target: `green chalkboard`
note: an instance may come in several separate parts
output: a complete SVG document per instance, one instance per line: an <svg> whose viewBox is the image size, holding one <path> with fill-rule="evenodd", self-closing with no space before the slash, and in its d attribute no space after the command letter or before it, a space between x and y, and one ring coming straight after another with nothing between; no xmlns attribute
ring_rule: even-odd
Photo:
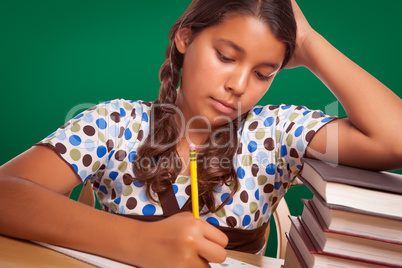
<svg viewBox="0 0 402 268"><path fill-rule="evenodd" d="M0 165L27 149L33 144L50 134L75 114L100 102L117 98L152 101L157 97L159 88L158 71L163 61L169 28L186 8L190 0L177 1L93 0L15 0L0 2L0 89L1 111L0 140L1 144ZM364 68L402 97L402 80L400 76L402 57L400 46L402 42L400 13L402 1L394 0L373 1L369 0L299 0L299 4L312 26L348 57ZM317 78L304 68L285 70L278 75L269 91L259 104L282 103L304 105L312 109L320 109L332 115L345 115L335 98ZM294 187L286 196L293 215L300 215L302 208L300 198L312 196L305 187Z"/></svg>

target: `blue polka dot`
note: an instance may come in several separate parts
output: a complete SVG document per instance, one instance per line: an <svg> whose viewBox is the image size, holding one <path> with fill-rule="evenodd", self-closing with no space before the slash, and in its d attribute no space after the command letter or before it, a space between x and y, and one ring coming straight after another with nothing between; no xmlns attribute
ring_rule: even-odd
<svg viewBox="0 0 402 268"><path fill-rule="evenodd" d="M177 196L177 199L176 197L179 207L182 208L187 201L187 198L183 196Z"/></svg>
<svg viewBox="0 0 402 268"><path fill-rule="evenodd" d="M240 166L237 170L237 176L241 179L243 179L245 175L245 172L243 168L241 167Z"/></svg>
<svg viewBox="0 0 402 268"><path fill-rule="evenodd" d="M225 193L221 195L221 202L223 202L229 197L229 193ZM228 201L227 205L231 205L233 201L233 198L231 198L229 202Z"/></svg>
<svg viewBox="0 0 402 268"><path fill-rule="evenodd" d="M308 110L304 112L303 111L303 116L307 115L307 114L311 112Z"/></svg>
<svg viewBox="0 0 402 268"><path fill-rule="evenodd" d="M295 133L295 137L299 137L302 133L304 129L304 127L303 126L299 126L296 130Z"/></svg>
<svg viewBox="0 0 402 268"><path fill-rule="evenodd" d="M172 187L175 194L177 194L178 190L178 186L177 185L173 185Z"/></svg>
<svg viewBox="0 0 402 268"><path fill-rule="evenodd" d="M74 119L78 119L82 117L83 117L83 113L82 113L78 115L73 118Z"/></svg>
<svg viewBox="0 0 402 268"><path fill-rule="evenodd" d="M100 191L105 194L109 194L108 193L106 186L102 185L99 187L99 189Z"/></svg>
<svg viewBox="0 0 402 268"><path fill-rule="evenodd" d="M132 135L132 131L131 133L130 129L127 128L124 132L124 136L126 140L127 140L131 139Z"/></svg>
<svg viewBox="0 0 402 268"><path fill-rule="evenodd" d="M325 118L321 120L322 123L326 123L332 120L331 118Z"/></svg>
<svg viewBox="0 0 402 268"><path fill-rule="evenodd" d="M281 148L281 156L283 157L287 155L287 146L286 145L282 145Z"/></svg>
<svg viewBox="0 0 402 268"><path fill-rule="evenodd" d="M65 131L60 131L57 135L57 139L61 141L63 141L67 138L66 137Z"/></svg>
<svg viewBox="0 0 402 268"><path fill-rule="evenodd" d="M299 139L296 143L296 147L298 151L304 151L304 143L302 139Z"/></svg>
<svg viewBox="0 0 402 268"><path fill-rule="evenodd" d="M148 200L146 193L146 190L142 190L139 194L139 198L141 202L147 202Z"/></svg>
<svg viewBox="0 0 402 268"><path fill-rule="evenodd" d="M245 181L245 185L248 190L253 190L255 187L255 182L254 178L247 178Z"/></svg>
<svg viewBox="0 0 402 268"><path fill-rule="evenodd" d="M268 164L266 168L266 173L270 175L274 175L276 171L276 168L275 164L271 163L272 164Z"/></svg>
<svg viewBox="0 0 402 268"><path fill-rule="evenodd" d="M85 179L87 175L87 171L86 170L82 170L79 174L79 175L82 181L83 180Z"/></svg>
<svg viewBox="0 0 402 268"><path fill-rule="evenodd" d="M121 182L119 181L117 181L116 184L115 188L117 193L120 193L118 194L122 193L123 189L123 186Z"/></svg>
<svg viewBox="0 0 402 268"><path fill-rule="evenodd" d="M242 216L244 213L244 209L242 205L238 204L234 205L233 209L233 213L239 216Z"/></svg>
<svg viewBox="0 0 402 268"><path fill-rule="evenodd" d="M144 207L142 210L143 215L154 215L156 211L156 207L154 205L150 204L149 204L145 206Z"/></svg>
<svg viewBox="0 0 402 268"><path fill-rule="evenodd" d="M148 114L145 112L144 112L142 117L142 121L147 122L148 122Z"/></svg>
<svg viewBox="0 0 402 268"><path fill-rule="evenodd" d="M83 121L87 123L91 123L94 119L93 115L91 114L93 113L90 113L86 114L86 115L83 119Z"/></svg>
<svg viewBox="0 0 402 268"><path fill-rule="evenodd" d="M258 152L256 157L256 161L261 164L265 164L268 160L268 156L267 153L263 152L265 151L261 151L259 152Z"/></svg>
<svg viewBox="0 0 402 268"><path fill-rule="evenodd" d="M279 175L282 176L283 176L283 169L281 167L279 170Z"/></svg>
<svg viewBox="0 0 402 268"><path fill-rule="evenodd" d="M105 155L107 151L106 147L102 146L99 146L97 149L97 155L100 159L101 158Z"/></svg>
<svg viewBox="0 0 402 268"><path fill-rule="evenodd" d="M107 122L102 118L100 118L96 120L96 125L99 127L97 128L104 130L102 129L106 129L107 125Z"/></svg>
<svg viewBox="0 0 402 268"><path fill-rule="evenodd" d="M81 139L80 137L76 135L72 135L69 139L69 141L72 145L77 146L81 144Z"/></svg>
<svg viewBox="0 0 402 268"><path fill-rule="evenodd" d="M266 202L263 207L262 213L265 214L267 211L268 205Z"/></svg>
<svg viewBox="0 0 402 268"><path fill-rule="evenodd" d="M131 151L133 152L130 152L128 156L128 160L132 163L134 163L134 161L136 157L136 151Z"/></svg>
<svg viewBox="0 0 402 268"><path fill-rule="evenodd" d="M273 117L267 117L269 118L265 119L264 124L265 127L269 127L273 125L272 124L275 122L275 118Z"/></svg>
<svg viewBox="0 0 402 268"><path fill-rule="evenodd" d="M212 217L210 217L205 220L211 224L216 225L214 226L219 226L219 222L216 218Z"/></svg>
<svg viewBox="0 0 402 268"><path fill-rule="evenodd" d="M255 114L258 115L261 113L262 109L260 106L259 108L255 108L254 111Z"/></svg>
<svg viewBox="0 0 402 268"><path fill-rule="evenodd" d="M119 136L120 132L119 128L117 126L113 125L109 128L109 133L111 137L115 137L114 138Z"/></svg>
<svg viewBox="0 0 402 268"><path fill-rule="evenodd" d="M89 151L90 152L92 152L96 147L96 145L94 141L89 139L84 142L85 149Z"/></svg>
<svg viewBox="0 0 402 268"><path fill-rule="evenodd" d="M114 181L115 181L118 175L118 172L114 171L112 171L111 173L110 171L109 177Z"/></svg>
<svg viewBox="0 0 402 268"><path fill-rule="evenodd" d="M109 170L114 168L114 162L111 160L110 159L107 163L106 168L108 170Z"/></svg>
<svg viewBox="0 0 402 268"><path fill-rule="evenodd" d="M215 191L213 192L220 193L222 190L222 185L219 185L215 186L213 190Z"/></svg>
<svg viewBox="0 0 402 268"><path fill-rule="evenodd" d="M249 225L251 221L251 217L248 215L247 215L243 218L242 225L245 226Z"/></svg>
<svg viewBox="0 0 402 268"><path fill-rule="evenodd" d="M250 153L251 151L251 153L257 150L257 143L254 141L250 141L249 145L248 143L248 149Z"/></svg>
<svg viewBox="0 0 402 268"><path fill-rule="evenodd" d="M279 190L282 184L282 182L280 181L278 181L274 183L274 188L275 190Z"/></svg>
<svg viewBox="0 0 402 268"><path fill-rule="evenodd" d="M141 181L135 180L133 183L136 187L140 188L145 184Z"/></svg>
<svg viewBox="0 0 402 268"><path fill-rule="evenodd" d="M119 214L125 214L125 211L124 206L120 206L119 209Z"/></svg>
<svg viewBox="0 0 402 268"><path fill-rule="evenodd" d="M76 172L78 172L78 168L77 165L73 164L71 165L75 171Z"/></svg>
<svg viewBox="0 0 402 268"><path fill-rule="evenodd" d="M120 117L124 117L126 114L125 110L122 108L120 108Z"/></svg>
<svg viewBox="0 0 402 268"><path fill-rule="evenodd" d="M260 198L259 194L259 190L258 188L255 192L255 196L256 200L259 200Z"/></svg>
<svg viewBox="0 0 402 268"><path fill-rule="evenodd" d="M115 150L113 150L109 153L108 158L109 161L115 152Z"/></svg>
<svg viewBox="0 0 402 268"><path fill-rule="evenodd" d="M117 204L120 204L121 200L121 196L120 196L118 197L113 201Z"/></svg>

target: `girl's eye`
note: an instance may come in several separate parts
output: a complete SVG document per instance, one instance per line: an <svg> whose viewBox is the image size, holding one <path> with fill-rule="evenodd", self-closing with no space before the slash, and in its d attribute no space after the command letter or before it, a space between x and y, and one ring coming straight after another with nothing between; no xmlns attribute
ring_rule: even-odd
<svg viewBox="0 0 402 268"><path fill-rule="evenodd" d="M217 50L217 54L220 60L226 63L230 63L235 61L234 60L229 58L225 56Z"/></svg>
<svg viewBox="0 0 402 268"><path fill-rule="evenodd" d="M266 76L260 73L261 72L256 72L257 78L264 81L269 81L267 80L271 77L270 76Z"/></svg>

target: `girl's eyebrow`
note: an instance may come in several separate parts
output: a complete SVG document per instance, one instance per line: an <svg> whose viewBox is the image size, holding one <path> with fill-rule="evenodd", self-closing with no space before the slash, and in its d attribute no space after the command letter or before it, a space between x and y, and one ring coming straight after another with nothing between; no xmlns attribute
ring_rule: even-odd
<svg viewBox="0 0 402 268"><path fill-rule="evenodd" d="M231 47L237 51L242 54L246 54L244 49L239 46L233 42L229 40L223 39L222 38L218 40L218 41L230 47ZM278 69L279 68L279 64L277 64L269 62L265 62L261 64L270 67L274 69Z"/></svg>

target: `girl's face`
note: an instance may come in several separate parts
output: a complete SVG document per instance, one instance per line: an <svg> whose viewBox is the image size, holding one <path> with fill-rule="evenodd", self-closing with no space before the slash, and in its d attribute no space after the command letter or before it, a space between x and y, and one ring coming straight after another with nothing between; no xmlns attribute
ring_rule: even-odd
<svg viewBox="0 0 402 268"><path fill-rule="evenodd" d="M225 124L250 110L262 97L266 92L271 84L283 61L286 50L285 44L277 40L268 26L263 21L251 16L232 15L226 18L222 23L204 30L189 43L192 31L188 28L182 28L178 33L175 40L177 49L184 55L181 83L178 96L177 104L184 116L186 122L192 118L192 127L197 126L205 128L206 124L212 127Z"/></svg>

